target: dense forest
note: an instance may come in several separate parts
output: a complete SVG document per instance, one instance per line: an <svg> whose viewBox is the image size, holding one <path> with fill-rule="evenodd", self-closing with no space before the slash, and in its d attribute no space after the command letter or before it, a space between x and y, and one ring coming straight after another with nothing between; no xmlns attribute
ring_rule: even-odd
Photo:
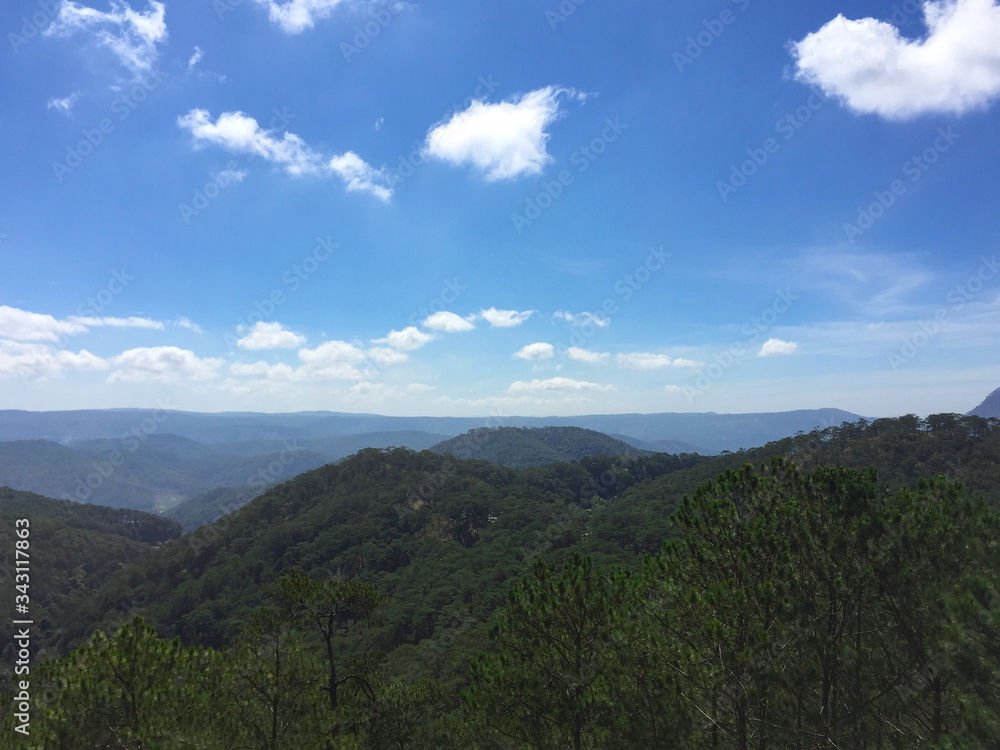
<svg viewBox="0 0 1000 750"><path fill-rule="evenodd" d="M237 512L133 560L67 614L45 648L67 654L40 664L30 746L44 748L737 748L995 748L1000 734L1000 565L997 548L1000 465L1000 421L954 415L849 423L724 456L590 456L574 462L520 470L428 452L368 450L275 487Z"/></svg>

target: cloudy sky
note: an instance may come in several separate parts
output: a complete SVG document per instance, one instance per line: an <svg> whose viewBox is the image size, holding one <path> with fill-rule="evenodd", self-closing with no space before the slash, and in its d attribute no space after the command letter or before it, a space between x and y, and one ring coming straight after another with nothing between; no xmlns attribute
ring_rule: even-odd
<svg viewBox="0 0 1000 750"><path fill-rule="evenodd" d="M836 406L870 416L969 410L1000 383L1000 105L1000 6L989 0L769 3L735 0L676 3L520 0L493 3L336 0L63 1L11 0L0 11L0 408L45 409L166 406L185 410L337 411L448 415L695 411L743 412Z"/></svg>

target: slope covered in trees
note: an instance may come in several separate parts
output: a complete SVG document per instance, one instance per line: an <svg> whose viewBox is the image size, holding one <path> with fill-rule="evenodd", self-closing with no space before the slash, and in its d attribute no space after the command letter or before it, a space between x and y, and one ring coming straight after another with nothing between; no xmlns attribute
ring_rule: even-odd
<svg viewBox="0 0 1000 750"><path fill-rule="evenodd" d="M725 472L684 500L673 517L678 536L640 566L600 565L588 555L538 556L475 639L462 638L462 624L452 623L453 638L434 653L403 646L388 657L377 648L380 617L395 601L377 586L294 570L268 587L265 605L254 610L224 648L212 651L161 640L141 618L134 618L112 637L97 635L85 647L41 667L34 733L50 748L319 748L621 749L675 747L697 750L764 750L776 748L992 748L1000 730L1000 576L997 515L947 479L920 482L915 490L888 491L873 472L827 467L804 473L779 457L766 466ZM393 471L385 454L364 456L370 470Z"/></svg>
<svg viewBox="0 0 1000 750"><path fill-rule="evenodd" d="M438 443L430 448L433 452L450 454L460 459L478 458L512 468L536 467L552 463L573 461L588 456L618 456L622 455L635 456L649 453L624 442L595 431L574 427L552 427L530 428L499 427L495 428L477 428L457 437Z"/></svg>
<svg viewBox="0 0 1000 750"><path fill-rule="evenodd" d="M63 626L74 620L83 602L125 566L136 562L153 553L155 546L180 537L181 527L174 522L154 515L127 509L117 509L53 499L0 487L0 536L3 544L1 581L9 588L15 581L14 538L15 520L25 518L29 520L32 538L36 541L30 551L32 617L48 636L34 645L57 643ZM5 619L0 627L3 663L8 666L13 645L9 620ZM9 598L13 589L7 588L5 593Z"/></svg>
<svg viewBox="0 0 1000 750"><path fill-rule="evenodd" d="M986 418L1000 418L1000 387L991 393L976 407L968 414Z"/></svg>

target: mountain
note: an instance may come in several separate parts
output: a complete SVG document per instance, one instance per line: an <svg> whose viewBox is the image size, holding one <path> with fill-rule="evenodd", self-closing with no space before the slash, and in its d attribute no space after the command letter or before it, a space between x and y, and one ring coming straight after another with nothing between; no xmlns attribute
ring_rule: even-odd
<svg viewBox="0 0 1000 750"><path fill-rule="evenodd" d="M1000 418L1000 387L990 394L975 408L968 414L985 418Z"/></svg>
<svg viewBox="0 0 1000 750"><path fill-rule="evenodd" d="M339 435L317 438L304 438L297 441L297 445L308 450L324 455L332 462L346 457L366 448L406 447L417 451L426 449L452 436L447 434L418 431L384 431L379 432ZM274 439L269 440L259 439L258 440L216 444L218 450L235 455L254 455L282 450L282 441Z"/></svg>
<svg viewBox="0 0 1000 750"><path fill-rule="evenodd" d="M558 427L524 428L500 427L496 428L479 428L437 444L429 449L434 452L450 454L460 459L479 458L512 468L522 468L575 460L588 456L617 456L624 455L635 456L646 453L625 442L595 431L576 427Z"/></svg>
<svg viewBox="0 0 1000 750"><path fill-rule="evenodd" d="M155 547L180 536L180 525L164 518L134 510L110 508L49 498L0 486L0 536L3 540L3 580L10 581L12 592L15 569L13 556L15 522L27 518L29 534L30 599L32 619L44 628L57 629L74 619L73 613L81 607L83 602L124 567L145 558L154 552ZM0 651L5 664L11 653L14 642L3 632L10 620L5 620L0 630L3 636ZM46 655L44 648L37 656Z"/></svg>
<svg viewBox="0 0 1000 750"><path fill-rule="evenodd" d="M131 440L92 440L86 444L100 446L88 449L74 448L43 440L0 441L0 484L51 497L96 503L112 507L160 512L194 496L220 486L241 486L247 488L263 488L301 472L318 467L328 462L325 456L288 442L285 449L258 456L232 456L176 436L154 435L155 443L141 443L137 437ZM150 449L149 444L161 447L168 442L176 452Z"/></svg>
<svg viewBox="0 0 1000 750"><path fill-rule="evenodd" d="M0 440L42 439L64 444L96 438L136 439L156 433L169 433L212 446L258 440L274 441L318 439L369 433L420 432L452 437L480 427L524 427L573 426L647 442L676 441L698 447L701 453L717 453L754 447L795 433L857 420L859 416L836 408L753 414L682 413L589 415L572 417L392 417L379 415L314 412L287 414L238 413L205 414L164 409L152 410L118 409L52 412L0 411Z"/></svg>
<svg viewBox="0 0 1000 750"><path fill-rule="evenodd" d="M710 458L690 455L593 456L538 468L512 469L479 459L462 460L429 451L367 449L341 463L327 465L269 489L237 511L164 546L158 553L117 576L80 611L74 634L107 622L104 613L120 613L123 601L132 602L156 622L164 635L180 635L186 642L216 645L226 642L261 599L268 582L295 566L311 573L366 580L395 597L379 630L380 646L388 651L430 639L422 648L448 650L443 639L454 622L480 623L503 601L508 585L539 555L561 559L575 551L585 551L601 560L636 565L674 532L669 517L683 497L721 473L748 463L759 466L780 455L807 469L819 466L878 467L881 483L890 489L917 487L919 480L944 474L962 480L969 492L1000 508L1000 421L953 415L933 415L924 420L913 417L858 422L791 437L752 450Z"/></svg>

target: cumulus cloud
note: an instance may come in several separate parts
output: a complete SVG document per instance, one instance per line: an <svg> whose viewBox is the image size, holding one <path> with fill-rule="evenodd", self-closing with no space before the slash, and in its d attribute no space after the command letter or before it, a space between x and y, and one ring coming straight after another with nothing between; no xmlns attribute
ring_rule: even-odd
<svg viewBox="0 0 1000 750"><path fill-rule="evenodd" d="M245 336L236 342L237 346L250 350L259 350L289 348L297 347L306 341L305 337L287 329L277 322L270 323L259 321L254 326Z"/></svg>
<svg viewBox="0 0 1000 750"><path fill-rule="evenodd" d="M188 70L190 70L196 66L203 58L203 51L197 46L195 46L194 51L188 61Z"/></svg>
<svg viewBox="0 0 1000 750"><path fill-rule="evenodd" d="M313 349L299 349L299 356L304 365L301 369L303 376L326 379L363 380L365 375L356 367L365 360L365 353L359 348L347 342L335 340L326 342Z"/></svg>
<svg viewBox="0 0 1000 750"><path fill-rule="evenodd" d="M386 344L395 349L405 351L409 351L417 349L423 346L433 339L434 337L421 331L416 326L409 326L399 331L391 330L385 338L373 340L373 343L380 344Z"/></svg>
<svg viewBox="0 0 1000 750"><path fill-rule="evenodd" d="M0 305L0 337L21 341L59 341L62 336L82 333L87 331L87 327L80 323L69 321L60 321L50 315L35 313L14 308L4 305Z"/></svg>
<svg viewBox="0 0 1000 750"><path fill-rule="evenodd" d="M472 330L476 327L470 320L448 311L440 311L431 315L423 321L423 326L435 331L450 333L461 332Z"/></svg>
<svg viewBox="0 0 1000 750"><path fill-rule="evenodd" d="M992 0L940 0L923 3L927 34L919 40L905 39L892 24L871 17L853 20L838 16L791 47L798 79L818 86L829 95L836 96L855 112L876 114L889 119L904 119L928 113L960 114L987 106L1000 95L1000 6Z"/></svg>
<svg viewBox="0 0 1000 750"><path fill-rule="evenodd" d="M619 366L632 369L645 370L656 369L670 366L673 362L672 358L666 355L641 352L633 352L631 353L619 353L616 357L616 361Z"/></svg>
<svg viewBox="0 0 1000 750"><path fill-rule="evenodd" d="M224 361L216 358L200 358L191 351L171 346L137 348L126 351L112 360L116 368L108 378L108 383L121 382L148 382L171 383L209 380L215 377Z"/></svg>
<svg viewBox="0 0 1000 750"><path fill-rule="evenodd" d="M774 338L769 338L762 346L758 354L761 357L777 355L788 355L794 353L798 346L798 342L789 342Z"/></svg>
<svg viewBox="0 0 1000 750"><path fill-rule="evenodd" d="M479 317L489 323L491 327L498 328L515 327L520 325L530 318L535 311L533 310L522 311L510 310L503 310L493 307L480 311Z"/></svg>
<svg viewBox="0 0 1000 750"><path fill-rule="evenodd" d="M47 103L47 109L54 109L58 112L67 116L71 114L73 107L78 99L78 94L74 93L66 97L58 98L50 98Z"/></svg>
<svg viewBox="0 0 1000 750"><path fill-rule="evenodd" d="M251 377L272 382L285 382L301 379L301 372L287 364L281 363L272 365L262 360L252 364L234 363L230 365L230 374L239 377Z"/></svg>
<svg viewBox="0 0 1000 750"><path fill-rule="evenodd" d="M340 5L345 0L286 0L282 2L275 0L255 0L258 4L268 9L270 21L278 26L285 32L289 34L298 34L313 27L317 21L329 17L336 7Z"/></svg>
<svg viewBox="0 0 1000 750"><path fill-rule="evenodd" d="M365 351L366 357L379 366L383 367L404 362L408 360L408 355L404 352L388 347L372 347Z"/></svg>
<svg viewBox="0 0 1000 750"><path fill-rule="evenodd" d="M384 201L391 197L390 176L387 170L374 168L352 151L330 157L324 157L312 149L297 134L284 132L279 139L272 131L261 128L255 119L241 112L223 112L213 123L209 111L202 109L193 109L177 119L178 126L191 133L197 146L209 144L221 147L232 153L242 153L258 156L285 169L292 176L315 175L323 176L334 175L341 179L348 191L367 192Z"/></svg>
<svg viewBox="0 0 1000 750"><path fill-rule="evenodd" d="M610 319L590 312L584 312L576 314L563 310L558 310L553 317L557 320L561 320L578 327L591 326L602 328L607 328L610 324Z"/></svg>
<svg viewBox="0 0 1000 750"><path fill-rule="evenodd" d="M667 355L643 352L632 352L616 354L616 361L619 366L625 368L643 370L657 369L667 367L699 367L703 364L693 360L681 358L673 358Z"/></svg>
<svg viewBox="0 0 1000 750"><path fill-rule="evenodd" d="M541 380L537 379L530 381L517 381L508 386L507 393L514 395L551 391L564 392L583 392L587 391L602 392L615 390L613 385L601 385L593 382L581 381L563 377L555 377L549 379Z"/></svg>
<svg viewBox="0 0 1000 750"><path fill-rule="evenodd" d="M104 12L68 0L64 0L54 21L43 33L49 36L68 37L80 32L91 32L98 44L107 48L118 58L119 62L138 77L151 71L160 56L156 45L166 40L168 35L165 19L165 6L162 2L151 1L146 12L136 12L126 3L112 2L110 11Z"/></svg>
<svg viewBox="0 0 1000 750"><path fill-rule="evenodd" d="M426 137L424 151L427 156L445 161L455 166L472 165L490 181L507 180L537 174L552 160L546 149L549 138L548 128L560 115L560 98L565 95L580 97L571 90L549 86L497 103L488 103L484 100L474 101L466 110L454 114L451 119L432 128Z"/></svg>
<svg viewBox="0 0 1000 750"><path fill-rule="evenodd" d="M569 347L568 354L570 358L576 361L584 362L590 364L601 364L607 362L610 357L609 353L594 352L578 347Z"/></svg>
<svg viewBox="0 0 1000 750"><path fill-rule="evenodd" d="M56 375L65 370L103 370L109 367L107 361L84 350L73 352L56 348L45 344L29 343L0 339L0 376L13 376L31 378L44 378Z"/></svg>
<svg viewBox="0 0 1000 750"><path fill-rule="evenodd" d="M59 342L67 336L85 333L91 328L104 326L137 328L161 330L165 327L162 322L135 316L126 318L110 317L71 316L63 321L50 315L36 313L6 306L0 304L0 337L22 341L42 341Z"/></svg>
<svg viewBox="0 0 1000 750"><path fill-rule="evenodd" d="M513 356L524 360L535 361L552 358L554 355L554 348L550 343L538 342L523 347L517 352Z"/></svg>

